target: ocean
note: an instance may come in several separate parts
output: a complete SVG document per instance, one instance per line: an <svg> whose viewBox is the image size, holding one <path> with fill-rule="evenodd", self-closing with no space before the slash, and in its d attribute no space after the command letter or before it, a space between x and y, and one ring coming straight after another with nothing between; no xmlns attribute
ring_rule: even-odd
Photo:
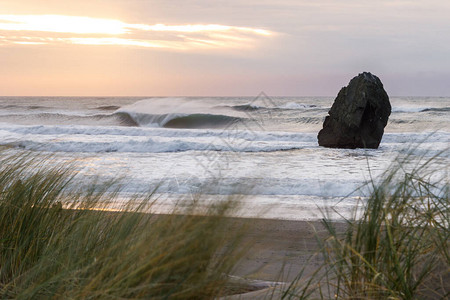
<svg viewBox="0 0 450 300"><path fill-rule="evenodd" d="M329 97L270 97L262 93L256 97L6 97L0 97L0 143L2 155L29 153L47 158L42 162L48 166L69 162L77 174L71 184L79 186L119 180L122 186L117 202L111 204L112 208L139 193L153 192L158 204L157 212L169 212L173 206L201 197L206 202L222 201L234 196L243 207L235 214L244 217L255 217L300 220L320 219L326 211L336 218L351 216L355 207L370 191L370 181L376 181L387 169L395 167L401 157L408 156L411 165L435 156L432 162L433 172L429 175L432 180L448 180L450 128L450 97L391 97L392 112L379 149L333 149L320 147L317 142L317 134L335 98Z"/></svg>

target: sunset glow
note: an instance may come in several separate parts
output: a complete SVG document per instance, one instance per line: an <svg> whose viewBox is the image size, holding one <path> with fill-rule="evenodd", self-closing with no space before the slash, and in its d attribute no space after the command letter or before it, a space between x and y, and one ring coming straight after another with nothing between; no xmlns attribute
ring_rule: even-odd
<svg viewBox="0 0 450 300"><path fill-rule="evenodd" d="M450 61L448 57L450 50L450 0L413 1L299 0L233 0L221 1L199 0L192 1L94 0L0 0L0 95L111 95L206 96L257 95L262 89L269 95L305 95L332 96L356 74L367 70L383 78L390 95L409 95L440 96L450 94Z"/></svg>
<svg viewBox="0 0 450 300"><path fill-rule="evenodd" d="M10 37L3 37L0 45L14 44L29 45L55 44L60 43L86 45L110 45L151 48L163 48L177 50L189 50L209 48L248 48L257 37L266 37L274 34L270 31L256 28L230 26L214 24L199 24L173 25L157 24L153 25L145 24L130 24L117 20L75 16L53 15L0 15L0 31L13 32ZM45 37L44 32L53 33L76 34L72 37ZM162 40L161 36L153 38L151 32L158 33L165 33L166 35ZM27 32L41 32L40 36L26 36ZM146 34L146 38L139 38L141 34ZM22 36L19 32L24 32ZM197 36L188 36L193 34Z"/></svg>
<svg viewBox="0 0 450 300"><path fill-rule="evenodd" d="M0 15L0 30L15 31L34 31L53 32L64 33L87 34L122 34L128 32L125 28L125 23L116 20L100 19L85 17L72 16L54 15Z"/></svg>

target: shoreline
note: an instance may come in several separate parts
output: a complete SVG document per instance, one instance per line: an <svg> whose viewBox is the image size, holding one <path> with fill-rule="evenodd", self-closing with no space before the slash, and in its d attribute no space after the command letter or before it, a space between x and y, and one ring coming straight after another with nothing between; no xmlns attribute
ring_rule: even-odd
<svg viewBox="0 0 450 300"><path fill-rule="evenodd" d="M287 198L290 196L284 195L260 195L256 194L250 195L241 194L223 195L214 194L210 195L203 195L196 202L196 209L189 213L200 216L204 215L211 205L232 199L236 203L236 207L231 210L225 215L230 218L249 219L277 220L282 221L319 222L325 217L333 222L341 222L347 219L354 219L357 208L362 206L365 197L358 196L338 197L333 198L329 197L311 196L307 195L297 196L297 201L290 203L275 203L280 197ZM182 214L185 208L191 208L192 200L183 198L187 195L175 195L167 193L155 193L156 200L147 205L138 200L133 200L133 197L120 196L113 201L104 203L100 206L90 208L93 210L119 212L123 210L125 203L131 212L138 207L144 213L160 215L166 215L175 214ZM65 209L71 209L70 204L64 206ZM182 201L176 202L181 199Z"/></svg>

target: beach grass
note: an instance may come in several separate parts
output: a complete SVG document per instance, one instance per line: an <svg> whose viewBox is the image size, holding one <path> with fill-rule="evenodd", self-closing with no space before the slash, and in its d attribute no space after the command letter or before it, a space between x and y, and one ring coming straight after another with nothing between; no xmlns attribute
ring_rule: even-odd
<svg viewBox="0 0 450 300"><path fill-rule="evenodd" d="M152 196L136 199L133 206L124 204L122 210L112 212L91 209L102 206L105 197L109 199L116 197L109 186L103 188L98 185L79 191L68 188L74 177L69 166L37 168L35 158L10 156L3 159L0 170L0 298L35 299L113 299L132 298L209 299L227 292L227 275L239 257L241 249L237 246L241 230L230 233L223 230L228 219L224 217L237 206L233 200L209 205L201 217L194 214L195 204L182 209L175 209L176 214L160 216L145 213ZM62 203L72 203L63 209Z"/></svg>
<svg viewBox="0 0 450 300"><path fill-rule="evenodd" d="M301 275L284 291L283 298L288 299L424 299L448 299L450 291L450 263L449 259L450 239L450 215L448 178L433 178L436 165L431 164L439 157L423 158L419 164L408 156L392 167L377 181L371 180L371 192L366 202L359 208L355 210L354 217L345 221L344 230L336 227L336 223L327 219L327 213L324 213L323 224L327 232L324 238L317 239L324 262L313 275L303 279Z"/></svg>
<svg viewBox="0 0 450 300"><path fill-rule="evenodd" d="M37 299L163 299L211 299L252 289L239 283L232 286L228 277L250 247L243 242L246 226L231 225L229 216L238 209L237 202L232 199L207 205L198 216L198 203L194 201L183 207L176 206L171 214L163 215L148 214L154 199L153 193L135 198L113 211L107 211L108 203L116 198L121 189L113 183L101 184L95 182L77 191L74 187L74 173L70 165L50 166L32 156L4 155L0 167L0 298ZM391 167L384 175L370 182L370 194L356 211L354 217L337 223L328 219L325 210L322 224L326 233L317 236L317 256L321 257L321 263L313 273L300 273L295 280L279 287L281 293L267 292L266 299L448 299L450 288L450 232L449 191L448 178L435 178L434 173L439 154L418 162L407 157Z"/></svg>

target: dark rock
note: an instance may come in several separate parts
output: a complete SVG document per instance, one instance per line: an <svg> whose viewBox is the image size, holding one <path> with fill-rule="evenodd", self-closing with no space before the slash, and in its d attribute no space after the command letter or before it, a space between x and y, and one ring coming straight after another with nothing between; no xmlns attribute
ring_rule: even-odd
<svg viewBox="0 0 450 300"><path fill-rule="evenodd" d="M353 78L347 87L343 87L338 94L323 124L323 128L318 135L318 141L320 146L339 148L378 148L391 111L391 107L388 96L379 78L371 73L365 72Z"/></svg>

